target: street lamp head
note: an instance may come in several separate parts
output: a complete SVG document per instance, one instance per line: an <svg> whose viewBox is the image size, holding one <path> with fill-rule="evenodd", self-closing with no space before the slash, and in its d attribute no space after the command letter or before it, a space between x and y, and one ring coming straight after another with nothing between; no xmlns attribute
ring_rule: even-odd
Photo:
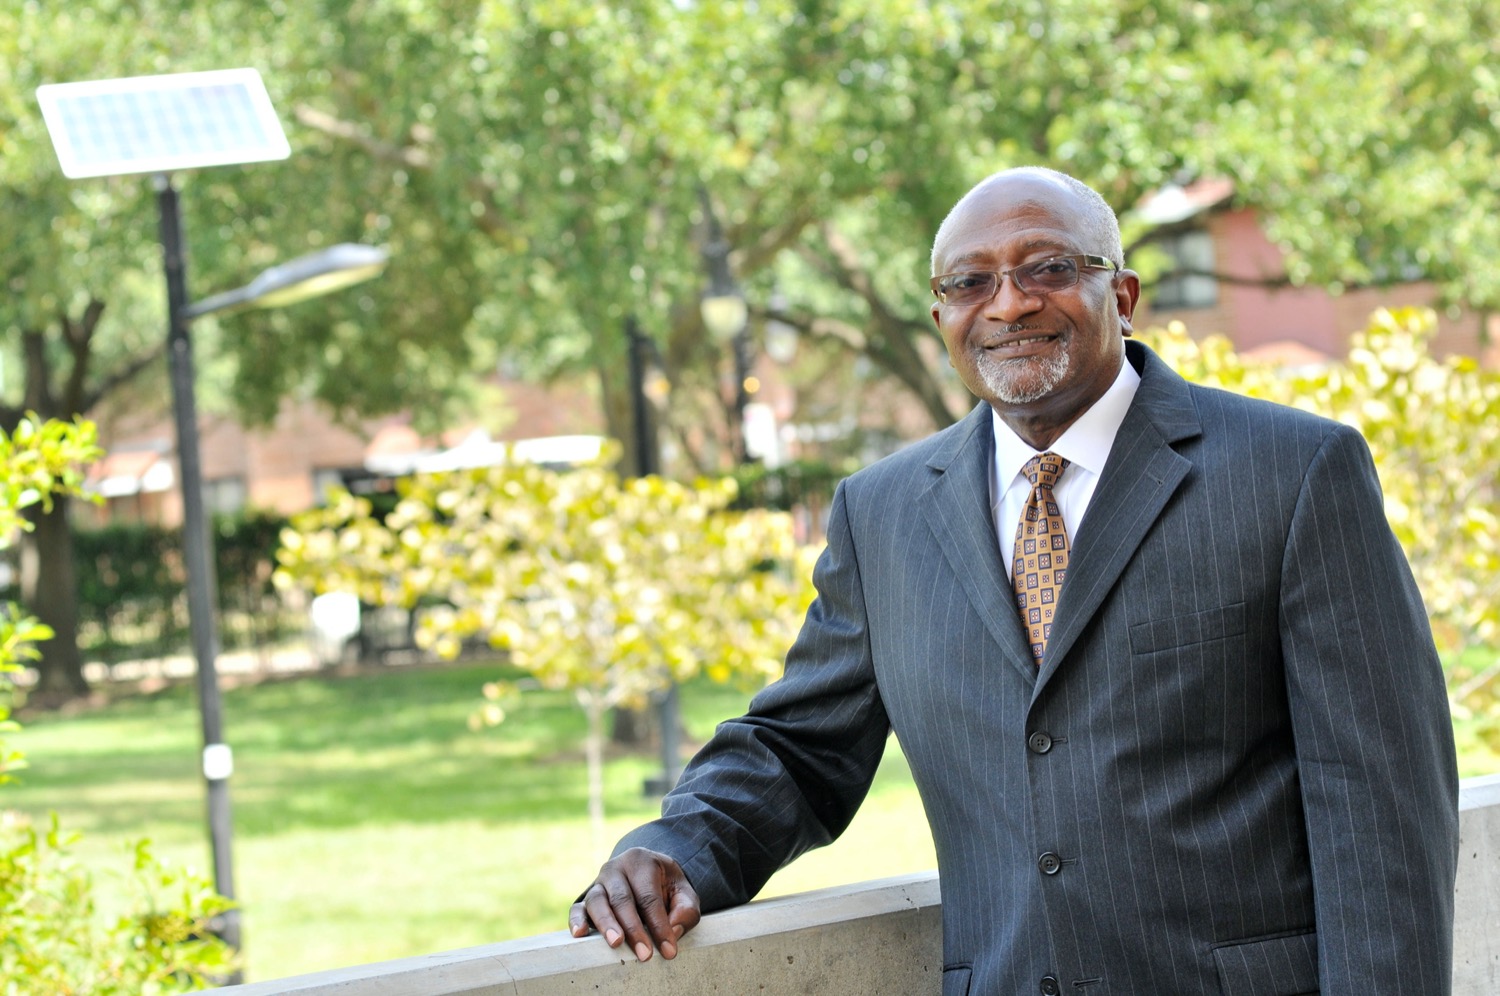
<svg viewBox="0 0 1500 996"><path fill-rule="evenodd" d="M345 242L267 269L244 287L213 296L188 306L185 310L186 318L193 319L213 312L242 307L277 308L334 292L375 277L383 270L389 258L386 249Z"/></svg>
<svg viewBox="0 0 1500 996"><path fill-rule="evenodd" d="M251 282L249 303L260 308L277 308L337 291L373 278L383 270L389 258L388 251L375 247L346 242L268 269Z"/></svg>
<svg viewBox="0 0 1500 996"><path fill-rule="evenodd" d="M748 317L748 309L744 298L736 292L727 293L711 293L703 297L700 303L700 311L704 324L714 341L724 342L729 340L743 329Z"/></svg>

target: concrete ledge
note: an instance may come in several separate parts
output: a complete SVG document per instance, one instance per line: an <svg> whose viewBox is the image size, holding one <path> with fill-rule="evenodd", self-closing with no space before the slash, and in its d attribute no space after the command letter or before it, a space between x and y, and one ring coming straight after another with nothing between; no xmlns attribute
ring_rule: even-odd
<svg viewBox="0 0 1500 996"><path fill-rule="evenodd" d="M941 992L941 899L935 871L762 901L707 916L682 942L679 956L671 963L656 957L644 966L608 948L598 937L574 939L563 931L502 943L214 990L220 996L573 996L590 991L627 996L689 996L753 992L770 996L831 996L872 993L935 994ZM1455 899L1454 996L1492 996L1500 991L1500 775L1464 781L1460 791L1461 844Z"/></svg>
<svg viewBox="0 0 1500 996"><path fill-rule="evenodd" d="M822 993L939 993L942 964L940 892L935 871L760 901L710 915L682 941L678 957L670 963L657 956L644 965L607 947L597 936L575 940L565 931L491 945L213 990L217 994L240 996L501 996L571 996L590 991L632 996L696 996L747 992L747 980L754 980L754 992L771 996L805 996Z"/></svg>
<svg viewBox="0 0 1500 996"><path fill-rule="evenodd" d="M1455 896L1454 972L1454 996L1492 996L1500 991L1500 775L1463 780L1460 789L1460 848Z"/></svg>

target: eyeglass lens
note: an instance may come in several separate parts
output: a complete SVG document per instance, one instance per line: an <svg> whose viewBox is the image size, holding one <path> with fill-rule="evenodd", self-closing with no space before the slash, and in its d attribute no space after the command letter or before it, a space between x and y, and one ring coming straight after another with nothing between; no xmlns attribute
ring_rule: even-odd
<svg viewBox="0 0 1500 996"><path fill-rule="evenodd" d="M1024 265L1008 271L1020 290L1027 293L1048 293L1072 286L1078 281L1079 268L1076 261L1069 258L1055 258ZM991 270L952 274L942 280L939 289L947 304L962 305L990 299L996 292L998 274Z"/></svg>

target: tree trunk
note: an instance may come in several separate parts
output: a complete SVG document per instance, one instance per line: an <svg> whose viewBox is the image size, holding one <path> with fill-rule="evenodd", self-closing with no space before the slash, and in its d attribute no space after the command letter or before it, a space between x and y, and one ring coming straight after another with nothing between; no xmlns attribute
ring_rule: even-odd
<svg viewBox="0 0 1500 996"><path fill-rule="evenodd" d="M601 697L588 691L579 691L578 698L588 718L585 748L587 764L588 790L588 809L590 824L592 850L601 863L607 856L609 847L605 837L604 784L603 773L604 769L605 723L606 708Z"/></svg>
<svg viewBox="0 0 1500 996"><path fill-rule="evenodd" d="M654 742L656 734L656 721L650 710L645 708L635 709L619 705L610 712L612 720L610 738L612 743L622 746L644 747Z"/></svg>
<svg viewBox="0 0 1500 996"><path fill-rule="evenodd" d="M83 660L77 644L79 606L73 538L67 515L70 499L63 496L55 498L51 512L43 512L37 505L27 514L35 529L23 536L20 562L21 600L26 609L54 631L55 637L39 644L41 657L37 664L40 678L32 697L38 702L53 703L87 695L90 689L83 673Z"/></svg>

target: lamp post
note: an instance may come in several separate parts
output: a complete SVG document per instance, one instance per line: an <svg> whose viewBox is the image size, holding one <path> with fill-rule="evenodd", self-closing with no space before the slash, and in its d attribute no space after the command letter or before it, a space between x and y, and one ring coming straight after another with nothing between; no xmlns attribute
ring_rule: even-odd
<svg viewBox="0 0 1500 996"><path fill-rule="evenodd" d="M699 192L708 233L703 251L710 278L709 288L700 301L700 314L711 337L720 343L729 342L732 350L734 377L733 425L733 447L736 464L748 462L744 420L751 390L751 347L747 305L743 295L733 278L729 264L729 245L724 235L706 188L699 186Z"/></svg>
<svg viewBox="0 0 1500 996"><path fill-rule="evenodd" d="M216 891L232 900L235 894L231 856L232 828L228 784L233 768L232 752L223 737L221 703L216 664L219 649L216 614L216 572L204 500L194 387L195 375L189 323L207 314L239 307L277 307L331 292L377 275L386 263L387 253L369 246L339 245L268 270L242 288L191 303L186 290L185 256L177 194L167 173L155 176L168 304L168 351L183 505L183 545L191 635L196 667L203 739L202 768L206 784L209 830ZM240 949L240 910L232 908L224 913L216 931L231 948Z"/></svg>
<svg viewBox="0 0 1500 996"><path fill-rule="evenodd" d="M632 407L634 444L636 453L635 468L637 475L642 477L660 473L656 427L647 382L648 370L652 362L653 343L641 331L636 317L632 314L625 320ZM666 685L655 697L657 720L660 732L661 774L645 778L643 789L648 796L663 796L674 787L681 772L680 745L680 702L677 683L668 676Z"/></svg>
<svg viewBox="0 0 1500 996"><path fill-rule="evenodd" d="M710 336L719 342L731 340L734 355L735 391L733 410L733 447L737 464L746 462L744 415L748 401L749 351L748 307L734 282L728 264L728 248L705 187L699 186L699 192L710 233L704 251L710 269L710 289L700 302L701 315ZM638 457L637 468L642 475L655 472L655 440L651 434L650 411L645 389L646 351L651 343L640 332L633 316L626 322ZM662 774L646 780L645 792L658 796L672 790L680 774L680 700L677 682L669 678L666 686L657 696L657 713L661 736Z"/></svg>
<svg viewBox="0 0 1500 996"><path fill-rule="evenodd" d="M637 476L643 477L661 473L658 463L658 444L646 381L652 343L640 330L637 318L633 314L626 318L625 326L627 341L633 424L633 441L636 455L635 466Z"/></svg>
<svg viewBox="0 0 1500 996"><path fill-rule="evenodd" d="M157 194L168 307L168 351L183 500L183 546L192 642L196 664L204 743L202 762L206 785L215 888L226 898L234 898L230 849L231 829L227 780L232 772L232 753L223 740L217 672L216 581L203 495L189 323L202 315L242 306L277 307L336 290L375 276L385 266L386 252L366 246L339 245L268 270L243 288L193 303L187 297L182 229L177 195L170 178L172 171L282 160L291 150L259 73L253 68L232 69L43 85L35 92L64 175L72 179L150 174ZM237 950L240 946L239 910L229 910L215 926L215 932Z"/></svg>

